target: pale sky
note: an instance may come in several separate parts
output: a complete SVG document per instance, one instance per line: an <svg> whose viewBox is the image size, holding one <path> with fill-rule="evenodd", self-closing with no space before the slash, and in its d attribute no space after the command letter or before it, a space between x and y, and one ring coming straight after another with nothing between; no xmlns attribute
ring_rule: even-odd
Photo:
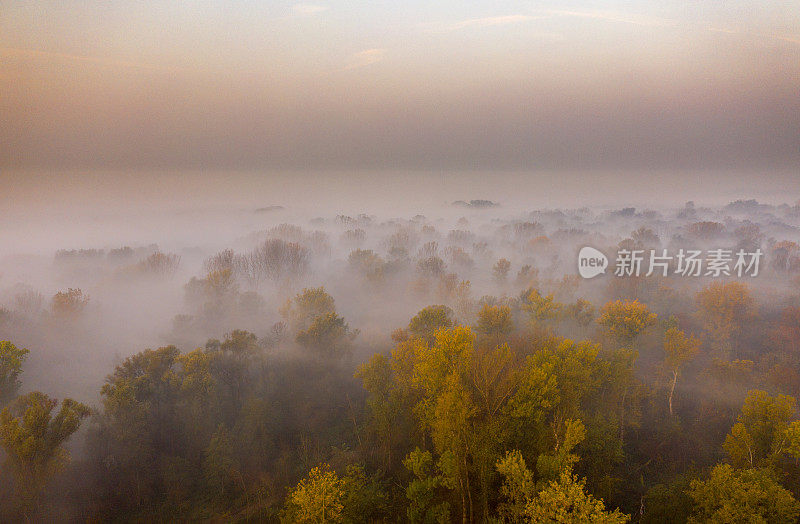
<svg viewBox="0 0 800 524"><path fill-rule="evenodd" d="M318 2L80 2L0 2L0 168L231 169L245 168L388 169L782 168L800 168L800 1L672 1L420 2L416 1Z"/></svg>

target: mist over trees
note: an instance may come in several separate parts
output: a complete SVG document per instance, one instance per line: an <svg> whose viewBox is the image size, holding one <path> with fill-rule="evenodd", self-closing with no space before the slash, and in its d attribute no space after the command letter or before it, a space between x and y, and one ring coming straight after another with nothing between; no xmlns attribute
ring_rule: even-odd
<svg viewBox="0 0 800 524"><path fill-rule="evenodd" d="M359 214L289 220L285 208L250 211L251 228L229 238L209 238L205 244L141 245L51 246L49 256L11 256L0 260L0 521L48 521L485 522L797 522L800 505L800 204L773 206L746 200L711 209L690 203L678 209L550 209L510 216L492 201L459 201L440 216L395 218ZM640 273L615 275L616 253L675 254L682 251L731 251L728 272L688 271L676 257L648 274L647 257ZM610 258L605 274L587 280L578 276L578 251L592 245ZM736 274L736 252L763 252L757 274Z"/></svg>

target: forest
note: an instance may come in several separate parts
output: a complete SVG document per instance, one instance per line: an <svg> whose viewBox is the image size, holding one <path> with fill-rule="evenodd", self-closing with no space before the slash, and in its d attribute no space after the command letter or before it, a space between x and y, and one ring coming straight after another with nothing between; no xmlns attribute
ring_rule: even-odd
<svg viewBox="0 0 800 524"><path fill-rule="evenodd" d="M7 255L0 262L0 522L151 522L184 521L378 523L541 523L798 522L800 506L800 203L776 205L741 199L715 208L693 203L662 209L614 208L546 209L510 214L499 202L455 201L439 216L380 217L366 214L296 217L279 205L242 211L246 224L236 236L163 244L120 245L111 238L93 245L51 246L46 253ZM727 265L682 272L677 252L729 253ZM578 275L578 251L588 245L609 257L607 270L591 279ZM643 255L641 271L617 271L622 253ZM739 252L764 255L743 274L734 266ZM653 272L648 259L668 253L673 256Z"/></svg>

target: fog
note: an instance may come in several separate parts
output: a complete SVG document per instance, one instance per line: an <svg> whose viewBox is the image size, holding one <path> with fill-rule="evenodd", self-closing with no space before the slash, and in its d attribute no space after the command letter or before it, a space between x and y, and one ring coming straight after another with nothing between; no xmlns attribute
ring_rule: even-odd
<svg viewBox="0 0 800 524"><path fill-rule="evenodd" d="M396 437L382 436L374 379L383 357L397 362L411 344L437 351L444 337L467 325L480 358L514 358L508 381L525 375L531 363L573 340L597 345L599 366L620 362L634 339L619 338L607 320L616 308L643 308L658 321L643 317L628 375L608 379L607 388L641 388L631 409L623 407L618 438L631 431L625 446L646 446L640 422L665 429L663 338L686 331L702 353L683 370L674 401L688 439L710 443L690 459L711 467L731 420L752 388L799 394L800 384L780 369L792 369L792 315L800 301L800 179L791 172L531 172L252 172L6 171L0 237L0 338L29 351L19 374L19 398L36 391L85 403L94 414L65 445L73 460L28 500L12 487L27 485L21 476L4 491L8 515L69 515L69 519L186 516L232 509L245 518L274 520L295 507L284 498L314 464L326 463L344 473L346 465L361 464L394 507L372 506L378 521L392 521L405 510L405 491L391 487L415 438L414 423ZM672 259L669 276L615 275L615 257L624 249L667 251L730 249L764 253L757 275L682 276ZM578 470L607 503L631 513L642 496L653 497L655 483L676 481L661 468L647 469L648 480L631 494L605 488L602 479L625 464L583 448ZM226 427L242 434L230 450L235 461L253 445L266 446L256 462L235 467L239 480L211 498L204 480L215 440ZM610 258L607 273L588 280L578 277L578 250L592 245ZM136 437L123 435L134 413L151 413ZM188 491L169 486L175 470L194 479ZM208 392L195 391L194 373L208 365ZM268 437L253 434L252 416L269 418ZM717 313L716 293L733 304L729 317ZM464 473L499 487L500 478L469 469ZM181 422L210 397L207 415ZM454 511L468 511L452 493L443 497ZM181 457L183 466L158 466L162 457ZM129 387L140 388L134 407L126 405ZM147 493L137 487L146 466L161 473L146 473ZM169 505L172 496L190 502L180 510ZM150 451L137 451L139 438L148 439ZM251 502L265 485L272 486L265 498ZM588 418L592 432L606 424ZM611 400L605 418L618 412ZM698 416L710 408L717 416Z"/></svg>
<svg viewBox="0 0 800 524"><path fill-rule="evenodd" d="M671 215L694 195L704 195L694 204L713 206L705 213L709 219L734 221L722 205L741 197L757 196L761 203L794 205L792 198L800 195L800 180L794 173L776 174L715 172L678 173L562 172L265 172L82 172L4 171L3 218L0 234L0 303L12 311L18 294L40 293L44 310L55 292L78 287L91 297L79 327L64 334L59 326L42 330L33 319L4 325L11 339L39 349L30 356L24 384L27 390L41 389L87 401L96 400L104 376L122 359L145 348L182 342L185 350L238 327L252 330L261 336L280 318L278 308L292 295L309 286L326 286L346 318L363 331L360 342L368 353L371 344L386 345L389 333L434 298L414 295L406 289L411 274L387 284L378 297L347 271L347 257L353 249L369 249L387 258L387 238L400 229L415 234L406 248L413 267L425 242L436 242L439 257L452 247L447 234L455 230L469 230L474 237L461 247L486 241L488 250L473 268L448 267L461 280L471 280L475 297L523 291L492 286L491 265L502 256L511 260L513 272L536 259L536 253L521 252L513 237L501 238L495 232L503 225L530 221L541 225L538 234L547 235L573 227L613 245L641 226L652 228L664 240L678 233L684 222L673 223ZM264 302L262 317L245 326L234 316L213 331L192 334L189 346L171 331L174 316L193 313L184 300L184 286L192 277L203 278L203 260L225 249L245 253L287 224L301 228L284 239L310 248L310 266L303 275L290 283L243 284L242 291L256 291ZM131 277L121 271L156 251L178 255L180 262L169 278ZM560 258L539 269L551 280L576 273L571 253L580 247L574 240L557 246ZM779 214L784 227L752 217L770 239L797 241L796 216ZM605 212L634 206L638 213L622 223L604 221ZM97 255L59 262L54 256L60 250L98 250ZM497 206L477 209L452 204L477 199L491 200ZM109 261L110 251L128 246L138 251L118 261ZM346 242L343 233L362 228L365 238ZM342 216L355 217L351 223L336 219ZM421 234L422 226L434 229Z"/></svg>

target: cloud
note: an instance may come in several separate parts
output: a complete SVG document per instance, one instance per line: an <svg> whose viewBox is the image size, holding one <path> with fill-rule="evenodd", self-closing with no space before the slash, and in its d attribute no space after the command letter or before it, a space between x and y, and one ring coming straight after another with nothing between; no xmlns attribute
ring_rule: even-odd
<svg viewBox="0 0 800 524"><path fill-rule="evenodd" d="M326 6L310 4L297 4L292 7L292 11L295 16L313 16L325 11L329 8Z"/></svg>
<svg viewBox="0 0 800 524"><path fill-rule="evenodd" d="M430 30L437 32L447 32L456 31L471 27L484 27L508 25L520 23L538 19L548 18L544 16L534 16L517 14L515 15L509 15L486 17L463 20L448 24L428 24L424 25Z"/></svg>
<svg viewBox="0 0 800 524"><path fill-rule="evenodd" d="M369 49L358 52L350 56L343 70L351 70L360 68L379 62L385 58L386 53L386 49L380 48L372 48L374 49Z"/></svg>
<svg viewBox="0 0 800 524"><path fill-rule="evenodd" d="M136 62L111 58L69 54L67 53L44 51L24 48L0 47L0 54L22 56L34 59L39 58L76 62L91 63L109 66L158 70L172 70L169 68L140 62Z"/></svg>
<svg viewBox="0 0 800 524"><path fill-rule="evenodd" d="M737 30L715 26L709 26L705 29L712 32L730 34L736 34L763 39L774 39L800 45L800 35L779 35L767 34L749 31L745 31Z"/></svg>
<svg viewBox="0 0 800 524"><path fill-rule="evenodd" d="M672 27L677 25L677 21L662 18L635 14L606 11L589 10L585 11L565 10L545 10L541 12L551 15L557 16L585 18L613 22L623 23L649 27Z"/></svg>
<svg viewBox="0 0 800 524"><path fill-rule="evenodd" d="M737 34L739 31L725 27L715 26L709 26L708 25L707 30L713 32L731 34Z"/></svg>

